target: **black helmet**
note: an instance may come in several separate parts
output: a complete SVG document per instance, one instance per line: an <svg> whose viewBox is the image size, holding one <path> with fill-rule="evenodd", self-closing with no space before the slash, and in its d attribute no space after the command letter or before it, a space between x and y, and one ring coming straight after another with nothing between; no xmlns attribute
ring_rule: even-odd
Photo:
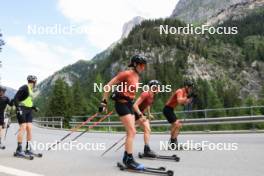
<svg viewBox="0 0 264 176"><path fill-rule="evenodd" d="M29 75L27 78L28 83L29 82L33 82L36 83L37 81L37 77L33 75Z"/></svg>
<svg viewBox="0 0 264 176"><path fill-rule="evenodd" d="M135 55L131 57L130 64L129 63L128 67L134 67L135 66L134 63L139 64L146 64L147 62L144 56L140 55Z"/></svg>
<svg viewBox="0 0 264 176"><path fill-rule="evenodd" d="M154 86L158 86L162 84L157 80L151 80L150 82L149 80L148 86L150 87L154 85Z"/></svg>
<svg viewBox="0 0 264 176"><path fill-rule="evenodd" d="M184 82L184 86L193 87L194 87L194 85L193 81L189 80L185 80Z"/></svg>
<svg viewBox="0 0 264 176"><path fill-rule="evenodd" d="M6 90L6 88L2 86L0 86L0 92L5 92Z"/></svg>

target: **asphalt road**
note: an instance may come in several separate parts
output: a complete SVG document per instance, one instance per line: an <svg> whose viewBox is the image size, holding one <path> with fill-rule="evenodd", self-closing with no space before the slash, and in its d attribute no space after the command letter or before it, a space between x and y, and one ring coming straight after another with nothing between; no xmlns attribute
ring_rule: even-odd
<svg viewBox="0 0 264 176"><path fill-rule="evenodd" d="M175 176L248 176L263 176L264 172L264 133L257 134L225 134L191 135L183 135L179 137L179 142L185 142L188 140L195 142L209 141L213 145L217 143L224 143L227 149L232 142L237 148L237 150L211 150L207 147L202 151L166 151L160 150L160 141L165 141L170 137L167 135L152 135L151 140L151 146L153 150L160 154L169 155L176 154L181 158L180 162L153 160L145 160L136 158L138 162L144 163L145 166L158 167L163 166L174 171ZM116 162L121 160L123 153L123 148L116 153L113 149L103 157L100 156L103 151L124 135L124 134L88 133L78 140L79 145L86 144L88 150L78 150L75 148L69 151L62 150L52 151L40 151L44 154L43 158L35 158L31 161L13 157L13 153L16 148L16 137L14 134L18 128L13 124L9 130L5 143L7 150L0 150L0 176L11 176L15 175L32 176L38 176L42 175L49 176L87 176L92 175L96 176L137 175L143 175L120 171L116 166ZM67 131L51 130L34 127L34 139L42 148L41 143L45 144L59 139L69 132ZM143 150L143 135L138 133L135 143L135 154ZM78 133L69 138L70 139Z"/></svg>

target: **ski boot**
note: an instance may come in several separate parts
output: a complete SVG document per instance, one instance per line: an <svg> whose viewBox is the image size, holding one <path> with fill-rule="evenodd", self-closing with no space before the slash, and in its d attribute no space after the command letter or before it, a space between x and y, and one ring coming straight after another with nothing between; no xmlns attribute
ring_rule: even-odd
<svg viewBox="0 0 264 176"><path fill-rule="evenodd" d="M31 156L25 155L26 154L22 151L22 147L20 144L17 148L16 152L14 152L14 157L27 159L32 160L34 159L34 157L30 155Z"/></svg>
<svg viewBox="0 0 264 176"><path fill-rule="evenodd" d="M136 170L144 170L144 165L142 164L137 163L134 159L131 153L131 155L130 155L125 152L123 159L123 162L125 166L129 169Z"/></svg>
<svg viewBox="0 0 264 176"><path fill-rule="evenodd" d="M155 152L151 150L149 146L147 145L145 145L144 150L144 155L145 157L156 158L157 156Z"/></svg>
<svg viewBox="0 0 264 176"><path fill-rule="evenodd" d="M173 139L171 138L168 146L168 150L179 150L179 146L180 147L178 143L177 138Z"/></svg>

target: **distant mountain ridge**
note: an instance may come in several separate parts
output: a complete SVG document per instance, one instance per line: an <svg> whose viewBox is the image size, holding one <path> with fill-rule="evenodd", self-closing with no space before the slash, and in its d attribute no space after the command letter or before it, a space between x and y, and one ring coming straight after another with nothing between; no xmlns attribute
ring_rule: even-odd
<svg viewBox="0 0 264 176"><path fill-rule="evenodd" d="M138 16L135 17L131 20L127 22L123 25L122 36L121 34L121 39L126 38L129 34L130 32L133 28L134 27L137 25L139 25L145 18Z"/></svg>
<svg viewBox="0 0 264 176"><path fill-rule="evenodd" d="M200 91L206 90L206 84L219 94L218 97L224 107L240 106L234 102L234 98L243 100L249 97L258 99L264 84L264 36L263 25L264 9L258 8L263 6L256 5L256 0L246 1L232 0L233 3L238 2L238 5L230 5L225 9L233 8L232 12L235 16L230 17L228 12L222 24L228 26L236 25L240 27L238 35L229 36L223 35L160 35L156 29L157 25L161 25L184 26L186 23L173 17L164 19L148 20L144 20L140 24L133 27L128 36L111 45L110 49L99 54L89 61L79 61L60 70L39 84L38 89L39 93L38 100L44 104L49 96L53 83L59 78L63 78L68 85L71 85L78 79L87 100L93 110L100 100L100 94L94 94L92 85L96 82L104 83L112 78L118 71L123 70L127 67L127 63L133 54L138 53L145 55L148 60L148 66L142 77L142 81L147 81L151 79L156 79L160 80L165 84L169 84L177 87L182 85L183 77L187 77L197 80L202 80L204 85ZM215 13L210 14L211 18L202 15L193 23L205 23L205 20L219 17L218 15L226 12L225 10L221 12L221 8L216 7ZM247 8L248 1L250 5L250 11L246 11L242 18L235 18L239 11ZM203 96L200 100L205 102L201 108L208 107L207 96L208 92L205 92ZM163 100L159 99L160 108L169 94L161 94ZM178 2L187 2L196 4L195 0L189 0L183 1ZM186 11L194 11L194 9L187 9L192 5L188 4ZM205 0L204 2L212 3L212 0ZM209 108L221 107L217 105ZM204 6L198 7L194 7L204 9ZM221 21L216 21L216 26ZM191 15L190 20L193 20ZM218 1L215 3L222 3ZM216 98L211 99L216 100Z"/></svg>
<svg viewBox="0 0 264 176"><path fill-rule="evenodd" d="M5 95L11 99L13 98L17 91L17 90L14 89L9 87L5 87L6 89Z"/></svg>
<svg viewBox="0 0 264 176"><path fill-rule="evenodd" d="M171 15L171 18L176 18L186 22L187 23L192 23L199 24L204 23L210 19L211 18L224 11L232 6L235 6L239 4L249 4L257 2L259 2L262 0L180 0L173 11Z"/></svg>
<svg viewBox="0 0 264 176"><path fill-rule="evenodd" d="M109 56L113 48L124 39L125 39L133 28L135 26L141 23L144 19L143 17L137 16L132 19L124 24L122 33L121 38L117 41L113 43L105 50L95 56L90 60L80 60L73 64L67 66L56 72L41 82L37 85L37 90L36 94L37 96L42 94L47 95L50 90L50 88L55 82L58 78L62 78L63 79L71 86L76 79L82 79L83 75L87 75L91 67L97 67L95 66L90 66L95 62L97 62L103 60Z"/></svg>

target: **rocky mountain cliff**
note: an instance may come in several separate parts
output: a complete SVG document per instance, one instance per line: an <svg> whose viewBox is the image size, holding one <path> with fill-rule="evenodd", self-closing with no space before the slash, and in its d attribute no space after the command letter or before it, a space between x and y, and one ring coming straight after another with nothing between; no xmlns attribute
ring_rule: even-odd
<svg viewBox="0 0 264 176"><path fill-rule="evenodd" d="M126 38L129 34L130 32L133 28L134 27L142 22L144 19L143 17L137 16L138 17L134 17L134 18L123 25L122 34L121 39Z"/></svg>
<svg viewBox="0 0 264 176"><path fill-rule="evenodd" d="M64 68L40 83L38 87L39 93L39 103L48 96L54 82L59 78L63 78L71 86L77 79L79 80L83 91L87 99L94 105L93 100L99 98L97 94L95 98L92 92L93 83L99 80L103 82L109 81L117 72L126 68L128 61L132 54L139 53L144 54L148 59L148 66L146 72L142 75L145 82L151 79L159 79L165 84L171 84L175 88L180 86L184 77L189 77L198 81L202 80L211 84L213 90L218 93L219 98L225 106L237 106L238 104L232 104L238 96L242 99L249 97L258 98L264 83L264 33L263 29L264 23L264 10L257 5L252 7L250 13L243 14L243 19L231 18L223 21L223 26L232 26L234 25L239 27L239 34L234 36L200 35L160 35L156 28L160 25L183 26L187 24L176 19L172 18L160 20L146 20L132 29L128 36L113 45L110 50L104 52L99 54L93 59L89 61L80 61ZM188 8L194 7L200 9L204 9L204 6L213 1L205 0L208 3L198 7L200 0L190 1L181 1L178 3L186 2L186 11L195 11ZM200 108L210 107L210 103L206 104L207 100L207 91L200 100L206 101ZM220 8L216 5L221 1L214 1L214 5L218 10L212 10L217 12ZM232 97L231 103L226 103L227 100L221 100L225 97L230 99ZM229 3L242 2L247 1L228 1ZM201 16L196 20L208 19ZM163 94L164 101L169 94ZM181 9L183 8L182 4L177 7ZM206 83L200 82L201 87ZM187 4L193 1L194 5ZM229 93L223 93L228 89ZM205 90L203 86L201 91ZM193 20L191 17L187 19Z"/></svg>
<svg viewBox="0 0 264 176"><path fill-rule="evenodd" d="M228 14L238 10L238 6L242 8L244 7L242 6L250 6L250 8L255 8L251 6L263 2L263 0L180 0L176 6L171 16L173 18L177 18L186 22L187 23L192 23L199 24L204 23L213 17L220 15L219 17L224 15L225 13L226 19L230 16Z"/></svg>
<svg viewBox="0 0 264 176"><path fill-rule="evenodd" d="M264 7L264 0L247 0L249 1L245 1L234 4L226 8L221 10L215 14L210 17L206 22L205 24L210 25L222 24L224 21L232 19L233 20L241 19L247 16L252 11L254 12L255 9Z"/></svg>

